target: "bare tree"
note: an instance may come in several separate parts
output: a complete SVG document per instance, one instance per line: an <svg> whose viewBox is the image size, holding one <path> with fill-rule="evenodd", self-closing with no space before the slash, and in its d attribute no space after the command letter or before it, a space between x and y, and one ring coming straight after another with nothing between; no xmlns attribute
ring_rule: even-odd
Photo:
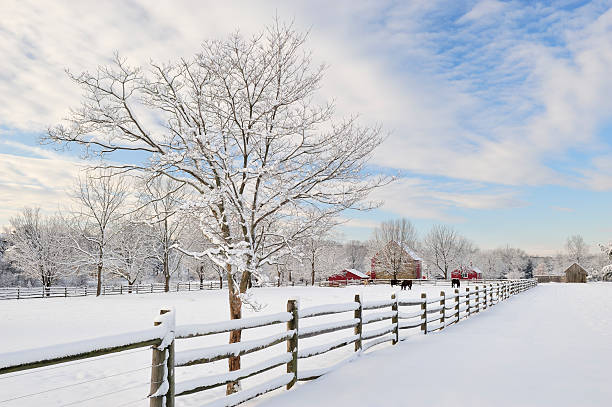
<svg viewBox="0 0 612 407"><path fill-rule="evenodd" d="M168 292L172 275L180 268L183 254L172 248L179 243L179 237L186 222L180 220L178 213L181 204L185 202L188 196L184 188L184 184L170 178L154 177L143 182L143 188L140 198L146 205L143 211L147 222L151 227L152 236L156 241L154 253L162 266L162 272L164 277L165 291Z"/></svg>
<svg viewBox="0 0 612 407"><path fill-rule="evenodd" d="M74 246L79 256L77 262L79 266L87 266L94 267L97 281L96 296L100 295L101 291L105 260L109 251L110 244L115 234L119 230L116 226L118 221L123 215L123 211L128 195L128 183L124 177L114 177L111 170L99 170L97 171L89 171L79 178L73 197L77 204L75 215L81 236L73 239Z"/></svg>
<svg viewBox="0 0 612 407"><path fill-rule="evenodd" d="M366 256L368 251L367 246L363 242L355 240L349 240L345 245L345 250L346 260L348 268L363 271L364 267L364 260Z"/></svg>
<svg viewBox="0 0 612 407"><path fill-rule="evenodd" d="M588 246L581 235L574 235L567 238L566 245L566 249L569 257L571 261L578 263L582 261L587 257L588 253Z"/></svg>
<svg viewBox="0 0 612 407"><path fill-rule="evenodd" d="M192 201L191 211L198 214L203 236L215 246L202 253L226 269L229 288L230 318L241 318L243 299L252 273L258 273L262 264L275 261L275 257L282 256L293 242L311 232L315 224L302 215L306 211L316 211L319 218L333 216L346 208L369 209L374 205L362 203L370 191L388 178L370 177L366 169L367 160L383 139L379 128L360 127L354 117L335 122L333 104L315 104L324 71L324 66L313 67L310 53L304 50L306 36L277 21L261 33L248 39L237 33L225 40L204 41L201 52L192 59L162 64L151 63L150 69L130 66L117 56L113 66L101 67L95 74L85 73L71 77L85 91L85 100L80 109L73 110L66 124L50 129L47 140L84 146L88 152L106 156L118 151L138 153L122 155L122 165L114 165L125 171L135 170L164 175L189 185L200 196ZM228 364L231 371L240 369L240 357L231 357ZM156 117L155 121L145 121L137 113L144 110ZM236 330L230 334L230 343L240 341L242 331ZM239 383L229 383L227 393L235 392Z"/></svg>
<svg viewBox="0 0 612 407"><path fill-rule="evenodd" d="M448 279L449 273L453 268L461 266L461 263L466 260L466 256L473 251L473 245L468 240L461 236L452 228L442 225L434 225L431 230L424 240L425 251L429 261L445 279Z"/></svg>
<svg viewBox="0 0 612 407"><path fill-rule="evenodd" d="M122 224L109 245L108 250L109 251L107 268L111 274L125 280L129 287L130 293L132 285L136 283L144 276L147 271L152 269L156 259L154 255L155 241L152 237L153 234L147 226L134 221L126 220Z"/></svg>
<svg viewBox="0 0 612 407"><path fill-rule="evenodd" d="M375 229L373 237L375 247L377 251L376 260L376 267L385 270L391 270L394 279L396 279L405 262L411 260L408 256L416 248L417 242L417 233L412 223L407 218L402 218L383 222Z"/></svg>

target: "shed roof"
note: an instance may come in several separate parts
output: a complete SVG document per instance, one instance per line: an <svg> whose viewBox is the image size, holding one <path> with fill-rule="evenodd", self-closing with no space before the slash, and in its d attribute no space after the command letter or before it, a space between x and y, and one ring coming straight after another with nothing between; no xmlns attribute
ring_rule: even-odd
<svg viewBox="0 0 612 407"><path fill-rule="evenodd" d="M357 276L361 278L368 278L371 277L362 272L358 270L354 269L346 269L345 271L352 273L352 274Z"/></svg>
<svg viewBox="0 0 612 407"><path fill-rule="evenodd" d="M580 265L578 263L574 263L571 265L566 269L564 273L566 274L571 271L573 270L578 271L581 273L587 274L586 270Z"/></svg>

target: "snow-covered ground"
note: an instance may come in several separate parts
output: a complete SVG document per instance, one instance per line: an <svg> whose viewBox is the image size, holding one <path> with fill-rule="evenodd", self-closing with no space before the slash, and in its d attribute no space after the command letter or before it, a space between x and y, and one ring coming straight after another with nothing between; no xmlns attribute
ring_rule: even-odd
<svg viewBox="0 0 612 407"><path fill-rule="evenodd" d="M206 290L198 292L92 297L0 301L0 353L10 352L123 333L152 327L154 318L161 308L175 307L177 325L228 320L227 290L211 291ZM0 405L13 406L50 406L83 405L91 406L148 405L146 400L149 384L151 350L138 349L118 354L0 376L0 400L15 399ZM253 290L256 299L268 306L256 315L277 313L286 309L286 301L290 298L299 298L301 308L317 305L350 302L356 293L361 293L364 301L388 299L394 291L401 297L419 297L423 290L434 296L451 287L415 286L412 291L404 291L388 286L352 286L343 288L298 287L276 288L258 288ZM177 369L177 381L221 373L227 371L227 361L221 361L203 365ZM328 366L352 354L351 345L322 356L300 361L300 368L311 369ZM227 333L208 337L177 341L177 352L193 348L227 343ZM214 390L178 398L177 406L197 406L222 394L225 388L219 388ZM285 351L285 343L243 357L243 367L274 357ZM243 333L243 340L272 335L285 329L284 324L253 329ZM300 341L301 346L311 346L352 334L352 329L342 331ZM350 318L351 314L341 314L299 321L303 326ZM285 370L283 366L245 383L245 387L279 375ZM389 320L367 326L372 330L389 324ZM254 312L246 310L244 317L255 316ZM42 393L32 396L18 397L38 392ZM382 344L371 352L386 346Z"/></svg>
<svg viewBox="0 0 612 407"><path fill-rule="evenodd" d="M546 406L612 406L612 387L610 383L610 368L612 364L612 283L569 284L543 284L499 304L491 310L472 317L439 333L413 337L393 347L367 354L315 381L301 385L296 389L257 403L258 407L344 406L359 407L382 406L386 407L411 405L420 406Z"/></svg>

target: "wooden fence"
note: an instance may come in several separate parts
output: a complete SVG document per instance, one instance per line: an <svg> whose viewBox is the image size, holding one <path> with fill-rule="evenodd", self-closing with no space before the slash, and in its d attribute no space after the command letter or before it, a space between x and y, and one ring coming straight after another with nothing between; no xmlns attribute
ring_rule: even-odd
<svg viewBox="0 0 612 407"><path fill-rule="evenodd" d="M233 406L282 387L289 389L297 382L317 378L344 362L322 369L306 370L300 369L300 360L317 356L353 344L352 358L377 345L388 342L394 345L404 339L399 335L402 330L415 329L425 334L442 330L490 307L512 296L537 285L537 281L532 279L497 282L469 287L463 292L457 289L451 294L440 292L439 296L430 297L422 293L420 298L398 299L394 294L388 300L366 301L357 294L352 302L299 309L296 300L288 300L286 312L216 323L183 325L176 326L174 312L162 310L152 329L118 336L101 338L94 343L78 342L65 345L0 355L0 375L138 348L152 346L152 362L149 398L151 407L173 407L177 397L204 391L255 376L284 365L287 372L272 379L213 401L205 406ZM176 382L174 370L187 366L200 365L262 350L286 342L286 351L265 361L227 373ZM282 332L263 338L224 345L179 351L175 351L176 343L193 338L286 323ZM353 328L352 334L317 345L301 348L301 340ZM301 321L312 320L318 317L350 313L346 319L300 327ZM371 324L389 320L389 325L376 329L370 328ZM48 357L49 353L62 356Z"/></svg>
<svg viewBox="0 0 612 407"><path fill-rule="evenodd" d="M68 297L79 297L83 296L96 295L96 287L69 287L53 286L51 287L0 287L0 300L17 299L47 298ZM102 286L101 291L101 295L111 295L156 293L165 292L165 285L162 283L153 283L149 284L119 285L110 286L106 285ZM219 281L206 281L202 283L198 282L179 282L170 284L169 292L187 291L208 290L219 289L220 285Z"/></svg>
<svg viewBox="0 0 612 407"><path fill-rule="evenodd" d="M80 286L53 286L51 287L0 287L0 300L69 297L76 297L96 295L96 287ZM117 285L103 285L101 291L101 295L114 295L133 294L158 293L165 292L165 285L161 283L149 283L151 284ZM221 285L218 280L201 282L197 281L170 283L169 292L221 289ZM322 281L317 284L322 287L344 287L348 285L363 285L367 284L384 285L390 284L391 279L376 279L372 280L362 280ZM440 286L451 286L451 280L412 280L414 285L427 286L431 285ZM500 282L505 280L462 280L462 284L484 284ZM282 286L306 286L305 282L288 282ZM276 283L262 283L260 287L277 287Z"/></svg>
<svg viewBox="0 0 612 407"><path fill-rule="evenodd" d="M318 286L323 287L341 287L359 285L389 285L392 280L390 279L374 279L350 280L345 280L323 281L318 282ZM441 279L401 279L397 279L399 284L403 281L407 280L412 281L413 286L451 286L453 280ZM475 279L467 280L460 280L461 285L473 285L477 284L482 285L507 281L507 280L492 279L488 280Z"/></svg>

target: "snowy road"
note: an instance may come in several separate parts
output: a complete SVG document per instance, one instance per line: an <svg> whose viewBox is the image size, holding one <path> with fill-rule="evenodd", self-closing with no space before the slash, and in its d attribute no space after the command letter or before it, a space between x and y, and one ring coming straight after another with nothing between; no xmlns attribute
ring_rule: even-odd
<svg viewBox="0 0 612 407"><path fill-rule="evenodd" d="M612 387L610 383L610 369L612 365L612 284L552 284L541 285L497 305L493 308L436 334L413 337L396 346L369 353L315 381L302 384L297 389L257 402L257 407L348 406L354 407L391 406L532 406L612 406Z"/></svg>

